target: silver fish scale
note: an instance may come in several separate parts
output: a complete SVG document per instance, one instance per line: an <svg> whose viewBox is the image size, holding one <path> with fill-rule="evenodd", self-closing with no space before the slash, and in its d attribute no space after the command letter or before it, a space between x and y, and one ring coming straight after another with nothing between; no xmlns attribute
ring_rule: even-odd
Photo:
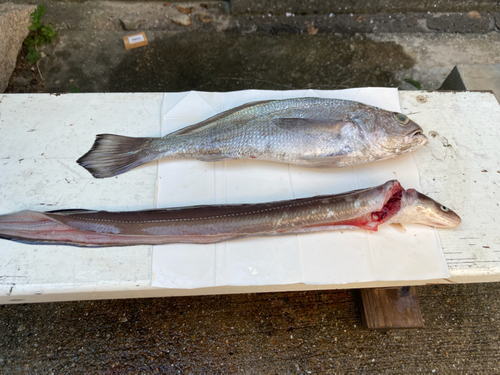
<svg viewBox="0 0 500 375"><path fill-rule="evenodd" d="M340 168L390 158L412 151L426 143L427 139L420 127L402 114L397 114L356 102L334 99L311 98L285 99L249 103L226 111L160 138L138 138L107 134L98 135L91 149L76 161L97 178L106 178L120 174L146 163L165 158L187 158L210 162L231 159L255 159L286 163L315 168Z"/></svg>
<svg viewBox="0 0 500 375"><path fill-rule="evenodd" d="M273 101L245 108L215 121L207 124L191 133L174 136L167 136L157 141L157 146L163 157L176 158L199 158L205 156L214 156L208 160L239 159L256 159L307 164L307 158L350 153L356 153L368 159L372 156L366 152L366 144L355 145L363 140L357 127L347 128L342 141L338 142L332 142L332 135L327 131L306 130L302 131L292 131L274 125L273 121L277 119L309 119L331 121L340 121L347 118L357 109L363 106L359 103L333 99L304 98L280 101Z"/></svg>

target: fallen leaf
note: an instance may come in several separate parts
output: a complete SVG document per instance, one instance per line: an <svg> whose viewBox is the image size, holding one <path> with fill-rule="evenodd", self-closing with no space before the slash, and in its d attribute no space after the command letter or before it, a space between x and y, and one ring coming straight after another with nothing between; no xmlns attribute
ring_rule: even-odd
<svg viewBox="0 0 500 375"><path fill-rule="evenodd" d="M310 35L316 35L319 29L314 27L314 21L312 21L310 25L308 25L307 29L307 33Z"/></svg>
<svg viewBox="0 0 500 375"><path fill-rule="evenodd" d="M177 15L173 17L172 17L171 21L175 23L183 26L187 26L191 25L191 20L189 16L185 15Z"/></svg>
<svg viewBox="0 0 500 375"><path fill-rule="evenodd" d="M481 15L476 11L471 11L467 13L467 16L470 18L481 18Z"/></svg>
<svg viewBox="0 0 500 375"><path fill-rule="evenodd" d="M193 12L194 11L194 7L185 8L180 6L176 6L176 9L181 13L185 14L189 14Z"/></svg>
<svg viewBox="0 0 500 375"><path fill-rule="evenodd" d="M163 6L167 7L171 5L171 2L167 2L166 4L165 2Z"/></svg>
<svg viewBox="0 0 500 375"><path fill-rule="evenodd" d="M208 14L204 13L200 13L199 16L200 21L204 23L208 23L211 22L212 19L211 18Z"/></svg>
<svg viewBox="0 0 500 375"><path fill-rule="evenodd" d="M201 3L200 6L204 8L208 9L208 5L204 3Z"/></svg>

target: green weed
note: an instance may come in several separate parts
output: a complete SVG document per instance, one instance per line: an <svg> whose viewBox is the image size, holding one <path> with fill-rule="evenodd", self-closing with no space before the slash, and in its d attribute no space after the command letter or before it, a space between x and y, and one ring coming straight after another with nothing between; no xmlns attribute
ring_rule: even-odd
<svg viewBox="0 0 500 375"><path fill-rule="evenodd" d="M41 20L42 16L46 13L46 9L44 5L40 5L31 15L32 23L29 28L32 32L24 41L24 43L27 47L28 52L26 57L28 61L32 64L36 63L41 57L38 47L43 45L48 44L58 36L52 26L42 24Z"/></svg>
<svg viewBox="0 0 500 375"><path fill-rule="evenodd" d="M421 84L417 81L407 78L405 78L404 81L406 81L406 82L411 84L417 88L419 91L421 88Z"/></svg>

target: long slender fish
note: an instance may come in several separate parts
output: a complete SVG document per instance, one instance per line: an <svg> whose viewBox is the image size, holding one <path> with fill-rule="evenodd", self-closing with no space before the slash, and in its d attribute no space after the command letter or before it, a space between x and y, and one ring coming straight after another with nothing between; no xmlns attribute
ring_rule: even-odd
<svg viewBox="0 0 500 375"><path fill-rule="evenodd" d="M0 216L0 238L31 243L57 243L80 246L124 246L145 244L188 243L212 243L250 236L281 235L332 230L359 228L374 231L383 223L416 223L448 229L457 226L461 220L456 213L413 189L404 190L398 181L392 180L380 186L338 194L258 204L212 205L127 212L117 212L78 210L67 210L46 212L24 211Z"/></svg>
<svg viewBox="0 0 500 375"><path fill-rule="evenodd" d="M357 102L337 99L311 98L294 99L253 102L228 110L196 124L184 128L160 138L137 138L108 134L97 135L92 149L76 161L97 178L112 177L149 162L166 158L186 158L204 161L215 161L235 159L255 159L294 164L306 167L325 168L340 168L390 158L415 150L427 142L422 128L403 114L391 112Z"/></svg>

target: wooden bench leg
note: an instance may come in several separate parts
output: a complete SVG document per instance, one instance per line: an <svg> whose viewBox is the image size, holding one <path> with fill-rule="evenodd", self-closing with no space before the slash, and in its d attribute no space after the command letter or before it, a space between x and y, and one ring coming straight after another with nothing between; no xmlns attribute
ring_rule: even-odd
<svg viewBox="0 0 500 375"><path fill-rule="evenodd" d="M373 329L415 328L422 328L424 324L421 313L416 294L416 290L414 286L409 286L411 287L362 289L358 290L358 295L363 324L366 328Z"/></svg>

